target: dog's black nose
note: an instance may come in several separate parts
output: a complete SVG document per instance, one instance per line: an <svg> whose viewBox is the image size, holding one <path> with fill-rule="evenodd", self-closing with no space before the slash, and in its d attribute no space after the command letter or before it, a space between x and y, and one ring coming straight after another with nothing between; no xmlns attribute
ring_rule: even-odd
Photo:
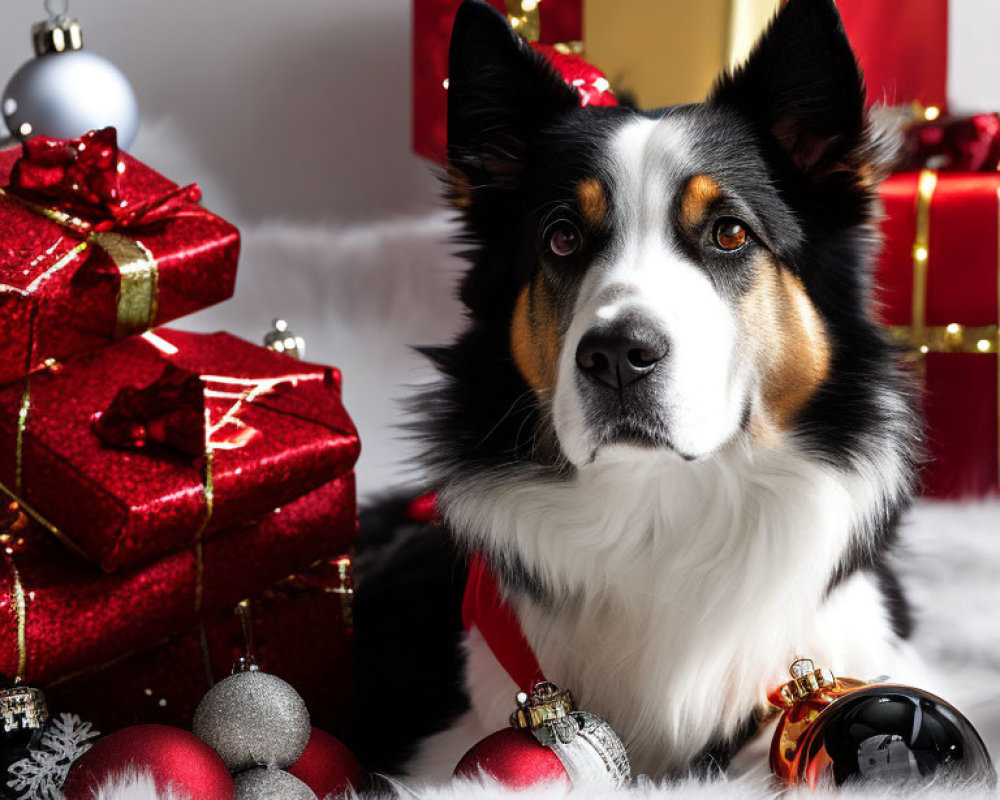
<svg viewBox="0 0 1000 800"><path fill-rule="evenodd" d="M580 340L576 354L577 365L585 373L605 384L620 391L653 371L657 363L667 355L668 343L666 337L645 325L627 319L610 325L591 329Z"/></svg>

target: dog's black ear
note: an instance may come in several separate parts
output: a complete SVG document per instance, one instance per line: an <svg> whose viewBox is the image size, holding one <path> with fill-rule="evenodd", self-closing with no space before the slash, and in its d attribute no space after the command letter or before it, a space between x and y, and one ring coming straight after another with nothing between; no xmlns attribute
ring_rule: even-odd
<svg viewBox="0 0 1000 800"><path fill-rule="evenodd" d="M839 168L839 162L863 143L865 128L864 102L865 92L862 77L833 0L788 0L754 47L745 63L720 79L713 90L709 101L736 108L779 145L802 174L815 179Z"/></svg>
<svg viewBox="0 0 1000 800"><path fill-rule="evenodd" d="M538 130L555 117L579 104L576 94L552 69L548 62L515 33L501 14L481 0L465 0L457 12L450 45L447 131L449 160L453 169L462 174L470 186L503 184L516 176L522 154Z"/></svg>

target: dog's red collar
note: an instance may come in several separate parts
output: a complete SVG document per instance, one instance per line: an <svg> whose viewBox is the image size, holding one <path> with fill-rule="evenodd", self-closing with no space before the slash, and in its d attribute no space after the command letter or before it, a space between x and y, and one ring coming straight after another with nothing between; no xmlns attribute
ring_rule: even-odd
<svg viewBox="0 0 1000 800"><path fill-rule="evenodd" d="M539 664L522 631L516 616L504 600L496 578L482 555L477 553L473 555L463 600L462 616L466 632L476 627L501 665L515 682L520 690L529 693L536 684L545 680ZM440 524L442 519L436 507L436 493L427 493L412 500L407 510L408 517L415 522Z"/></svg>
<svg viewBox="0 0 1000 800"><path fill-rule="evenodd" d="M474 626L478 629L495 657L521 690L530 693L534 685L545 680L537 659L525 637L516 616L502 596L498 582L483 556L477 553L472 558L464 596L462 614L465 628L468 632Z"/></svg>

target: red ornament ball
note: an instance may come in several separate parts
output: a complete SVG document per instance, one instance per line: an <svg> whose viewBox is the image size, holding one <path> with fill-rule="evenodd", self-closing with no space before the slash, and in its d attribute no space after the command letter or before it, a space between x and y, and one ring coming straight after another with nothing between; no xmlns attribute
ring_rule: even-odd
<svg viewBox="0 0 1000 800"><path fill-rule="evenodd" d="M538 742L529 731L507 728L491 734L472 747L460 760L454 772L455 777L478 778L482 773L491 777L504 786L515 789L522 789L541 783L557 782L567 784L571 782L568 773L554 751Z"/></svg>
<svg viewBox="0 0 1000 800"><path fill-rule="evenodd" d="M337 739L323 730L313 727L306 749L295 763L285 770L307 785L320 798L324 798L331 794L338 795L344 792L349 788L360 789L365 782L365 773L359 762L351 751Z"/></svg>
<svg viewBox="0 0 1000 800"><path fill-rule="evenodd" d="M235 792L233 779L218 754L192 732L164 725L145 724L125 728L99 739L71 768L64 787L66 800L90 800L97 795L97 789L111 777L129 769L150 772L158 791L166 791L168 786L202 800L232 800Z"/></svg>

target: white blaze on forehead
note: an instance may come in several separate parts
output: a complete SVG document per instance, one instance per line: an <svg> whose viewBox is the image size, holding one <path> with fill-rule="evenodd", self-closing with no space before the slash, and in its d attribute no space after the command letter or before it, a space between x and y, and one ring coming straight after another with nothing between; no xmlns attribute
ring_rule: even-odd
<svg viewBox="0 0 1000 800"><path fill-rule="evenodd" d="M692 133L683 119L666 118L661 120L640 119L629 123L612 139L604 175L610 189L612 241L603 257L592 265L581 287L561 357L554 407L555 427L564 451L573 463L583 464L593 456L588 423L576 378L575 351L582 336L596 324L610 322L627 314L640 316L649 325L666 334L671 346L667 357L657 368L661 388L657 409L649 409L667 424L673 446L686 455L701 455L719 446L736 432L742 417L748 379L735 355L738 325L732 307L718 293L707 273L677 246L671 210L687 179L693 174Z"/></svg>

